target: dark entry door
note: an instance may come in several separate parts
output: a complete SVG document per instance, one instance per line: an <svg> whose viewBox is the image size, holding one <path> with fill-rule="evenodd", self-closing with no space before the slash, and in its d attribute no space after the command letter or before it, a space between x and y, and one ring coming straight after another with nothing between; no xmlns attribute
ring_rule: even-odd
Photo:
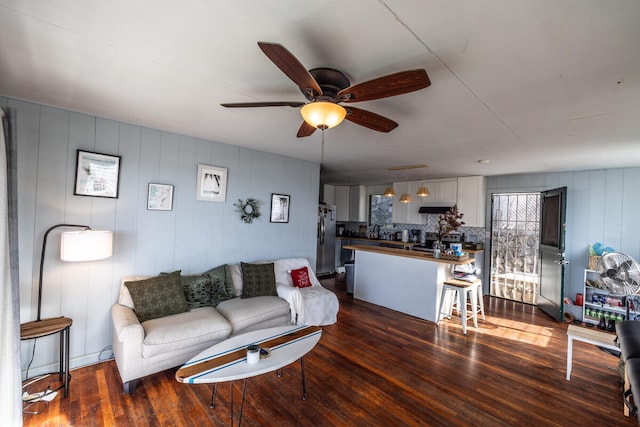
<svg viewBox="0 0 640 427"><path fill-rule="evenodd" d="M564 273L565 267L568 263L565 259L566 198L566 187L555 189L541 193L541 213L540 256L541 262L540 283L538 299L538 307L558 321L562 321L563 315L564 281Z"/></svg>

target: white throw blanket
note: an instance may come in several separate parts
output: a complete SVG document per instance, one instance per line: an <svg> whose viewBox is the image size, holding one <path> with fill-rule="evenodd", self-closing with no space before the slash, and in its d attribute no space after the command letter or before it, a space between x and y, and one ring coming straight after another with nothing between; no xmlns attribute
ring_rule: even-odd
<svg viewBox="0 0 640 427"><path fill-rule="evenodd" d="M318 326L336 323L339 304L336 295L322 286L315 275L306 258L288 258L274 261L274 266L277 285L278 295L289 303L293 322L299 325L314 325ZM304 288L294 288L290 272L303 267L307 267L312 286Z"/></svg>
<svg viewBox="0 0 640 427"><path fill-rule="evenodd" d="M296 323L300 318L304 317L303 311L304 312L301 293L297 292L297 288L283 284L277 282L277 292L279 297L285 299L289 304L291 312L291 322Z"/></svg>

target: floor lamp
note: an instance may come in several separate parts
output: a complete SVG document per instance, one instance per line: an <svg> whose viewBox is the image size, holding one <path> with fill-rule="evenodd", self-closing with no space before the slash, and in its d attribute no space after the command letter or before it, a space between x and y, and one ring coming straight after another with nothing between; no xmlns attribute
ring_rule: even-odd
<svg viewBox="0 0 640 427"><path fill-rule="evenodd" d="M61 235L61 260L69 262L93 261L107 258L112 255L112 243L113 239L111 231L92 230L89 226L70 224L58 224L51 227L46 231L44 236L41 256L39 277L38 296L37 321L41 321L41 309L43 277L43 269L46 250L46 246L49 233L53 230L60 227L65 227L82 228L82 231L64 232Z"/></svg>
<svg viewBox="0 0 640 427"><path fill-rule="evenodd" d="M30 340L60 333L60 339L59 379L63 381L63 385L53 390L48 390L41 395L36 394L35 397L29 395L22 400L26 405L23 410L27 410L31 405L42 400L45 394L64 388L64 397L67 397L69 392L70 328L72 324L72 319L64 317L41 319L42 288L43 282L43 271L47 240L50 232L55 229L61 227L81 228L83 230L65 232L61 233L61 261L93 261L107 258L112 255L112 231L104 231L92 230L89 226L70 224L58 224L49 228L44 234L40 265L38 292L37 320L21 324L20 331L22 340ZM39 412L26 412L35 414Z"/></svg>

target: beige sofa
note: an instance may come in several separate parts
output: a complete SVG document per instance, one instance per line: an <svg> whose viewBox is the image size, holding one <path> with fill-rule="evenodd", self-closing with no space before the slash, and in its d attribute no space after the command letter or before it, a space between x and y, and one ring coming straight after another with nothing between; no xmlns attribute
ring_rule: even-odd
<svg viewBox="0 0 640 427"><path fill-rule="evenodd" d="M234 335L258 329L290 324L326 325L337 322L338 302L335 294L321 286L305 258L289 258L274 261L277 296L258 296L250 298L241 298L243 290L242 270L239 264L229 266L236 297L219 303L216 307L202 307L179 313L140 322L136 314L132 298L125 283L146 278L141 276L123 278L118 302L112 306L113 339L112 348L125 393L133 392L138 378L181 365L203 350ZM307 266L312 286L300 289L293 286L290 271Z"/></svg>

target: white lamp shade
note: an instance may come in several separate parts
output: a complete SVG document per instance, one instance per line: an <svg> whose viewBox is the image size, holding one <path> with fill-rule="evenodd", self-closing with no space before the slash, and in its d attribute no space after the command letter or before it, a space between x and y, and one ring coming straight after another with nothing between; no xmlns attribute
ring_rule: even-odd
<svg viewBox="0 0 640 427"><path fill-rule="evenodd" d="M101 260L112 256L113 236L112 231L90 230L83 231L77 231L63 232L61 235L61 260L69 262L77 262Z"/></svg>

